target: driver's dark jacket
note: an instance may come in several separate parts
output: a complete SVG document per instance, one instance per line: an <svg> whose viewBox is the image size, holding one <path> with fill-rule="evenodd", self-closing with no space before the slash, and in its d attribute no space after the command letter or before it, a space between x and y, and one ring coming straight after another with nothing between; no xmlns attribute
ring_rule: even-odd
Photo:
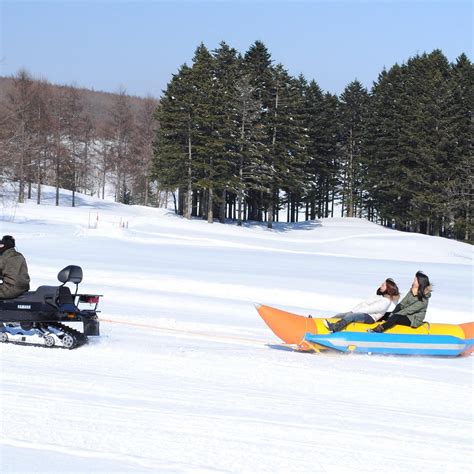
<svg viewBox="0 0 474 474"><path fill-rule="evenodd" d="M13 248L9 248L0 254L0 280L3 280L0 284L0 299L4 298L14 298L28 291L30 287L30 279L26 262L24 256Z"/></svg>

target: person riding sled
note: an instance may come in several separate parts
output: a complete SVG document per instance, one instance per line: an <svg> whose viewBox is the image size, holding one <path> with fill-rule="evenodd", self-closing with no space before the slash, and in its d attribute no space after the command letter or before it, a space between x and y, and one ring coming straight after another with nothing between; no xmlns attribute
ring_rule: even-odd
<svg viewBox="0 0 474 474"><path fill-rule="evenodd" d="M30 289L30 278L28 272L28 268L24 256L15 250L15 239L9 235L5 235L0 242L0 280L3 280L0 284L0 299L10 299L21 295Z"/></svg>
<svg viewBox="0 0 474 474"><path fill-rule="evenodd" d="M382 318L392 303L398 301L400 295L398 287L392 278L387 278L376 291L376 297L367 300L360 303L349 312L337 314L333 317L341 319L334 324L326 320L323 322L330 332L337 332L342 330L352 322L358 322L368 324L372 324Z"/></svg>
<svg viewBox="0 0 474 474"><path fill-rule="evenodd" d="M382 333L396 325L402 325L416 328L422 325L425 318L428 305L431 295L432 287L428 276L419 270L415 276L410 290L402 300L394 309L385 322L373 328L368 330L369 332Z"/></svg>

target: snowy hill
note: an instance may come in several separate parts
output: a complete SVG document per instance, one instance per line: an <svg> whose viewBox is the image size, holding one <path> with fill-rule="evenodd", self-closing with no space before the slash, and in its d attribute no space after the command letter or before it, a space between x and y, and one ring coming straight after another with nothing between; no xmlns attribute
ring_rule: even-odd
<svg viewBox="0 0 474 474"><path fill-rule="evenodd" d="M32 287L55 283L58 270L69 264L80 264L85 272L81 290L102 293L102 337L75 351L68 351L1 345L1 409L0 469L5 472L285 472L300 470L331 472L456 472L473 470L473 357L451 359L299 354L270 346L278 341L257 315L252 303L265 303L298 313L321 316L347 310L372 294L384 278L393 277L405 294L417 269L428 273L435 286L427 317L428 321L460 323L472 320L472 246L445 239L398 232L358 219L331 219L295 224L277 224L272 232L261 225L238 226L183 219L167 210L127 206L80 195L77 208L67 207L68 192L61 194L62 207L54 206L54 189L44 189L44 204L14 204L5 193L0 213L0 234L13 234L29 265Z"/></svg>

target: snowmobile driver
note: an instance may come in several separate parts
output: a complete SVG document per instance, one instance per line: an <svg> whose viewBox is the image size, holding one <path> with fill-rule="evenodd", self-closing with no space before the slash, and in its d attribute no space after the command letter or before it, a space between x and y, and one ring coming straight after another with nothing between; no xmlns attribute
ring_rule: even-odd
<svg viewBox="0 0 474 474"><path fill-rule="evenodd" d="M23 255L15 250L15 239L9 235L5 235L0 242L0 280L3 280L0 284L0 299L5 299L14 298L28 291L30 287L30 279L27 266L26 261Z"/></svg>

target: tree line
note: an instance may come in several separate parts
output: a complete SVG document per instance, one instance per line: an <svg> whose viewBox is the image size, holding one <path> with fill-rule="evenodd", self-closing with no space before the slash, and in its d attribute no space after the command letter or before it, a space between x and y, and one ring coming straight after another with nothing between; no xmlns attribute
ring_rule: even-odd
<svg viewBox="0 0 474 474"><path fill-rule="evenodd" d="M2 91L0 103L0 181L15 181L18 185L18 202L32 198L32 187L36 188L36 199L39 205L42 198L42 184L56 187L56 205L59 205L59 188L72 190L72 207L76 202L76 192L104 197L106 192L113 193L117 202L151 205L160 205L162 197L156 187L149 179L153 154L153 142L157 126L154 116L158 100L151 98L132 98L122 88L117 94L97 93L71 86L55 86L44 80L35 79L25 70L20 70L12 79L2 81Z"/></svg>
<svg viewBox="0 0 474 474"><path fill-rule="evenodd" d="M269 228L283 216L288 223L332 216L363 217L390 227L471 241L472 237L472 165L471 153L473 86L473 65L464 53L451 64L440 50L414 56L381 72L369 91L357 80L350 82L339 96L322 90L315 80L291 76L282 64L275 64L266 46L258 40L243 55L224 42L211 52L202 44L197 47L191 65L183 64L171 78L159 101L149 97L141 99L131 97L122 89L104 102L87 100L87 91L71 86L54 86L47 81L34 79L26 70L19 71L7 88L0 85L0 179L17 182L19 202L32 197L32 187L37 187L36 200L41 203L41 185L55 185L58 205L60 188L72 189L72 206L77 192L105 196L107 188L119 203L165 206L171 194L174 198L176 212L188 218L196 216L212 221L266 221Z"/></svg>
<svg viewBox="0 0 474 474"><path fill-rule="evenodd" d="M211 52L202 44L197 47L191 65L184 64L170 80L157 108L156 117L159 124L154 145L152 176L161 189L179 190L176 205L177 212L187 217L200 216L210 221L232 219L239 224L246 220L266 221L269 228L286 211L287 222L334 216L336 206L342 216L361 217L398 229L470 240L472 191L471 154L473 83L473 65L464 53L451 64L440 50L414 56L381 72L369 91L357 80L352 81L339 96L322 91L315 80L307 81L304 76L292 77L282 64L274 64L265 45L257 40L243 55L224 42Z"/></svg>

